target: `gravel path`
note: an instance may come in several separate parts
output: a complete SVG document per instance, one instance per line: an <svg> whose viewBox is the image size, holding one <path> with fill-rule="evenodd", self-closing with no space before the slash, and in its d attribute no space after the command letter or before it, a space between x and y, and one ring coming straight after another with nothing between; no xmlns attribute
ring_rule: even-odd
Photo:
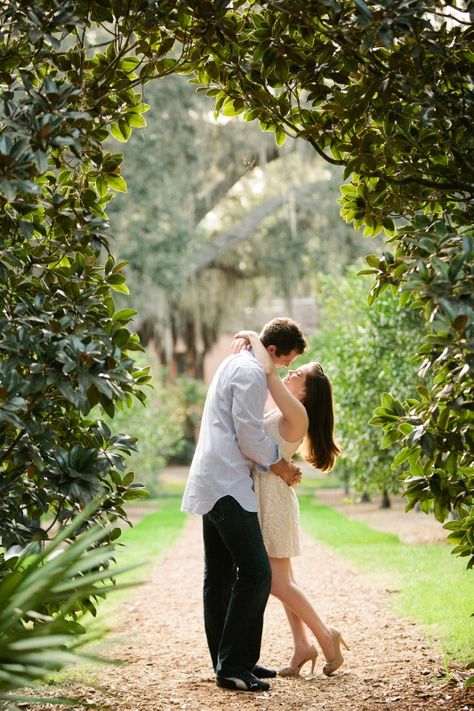
<svg viewBox="0 0 474 711"><path fill-rule="evenodd" d="M259 694L239 693L220 689L215 685L203 631L201 596L202 565L201 519L189 517L183 534L174 547L157 563L148 583L136 591L133 598L120 608L113 633L101 653L125 660L123 665L94 668L90 673L90 685L69 685L63 692L82 699L81 711L90 702L103 711L167 711L182 709L197 711L284 710L370 711L390 709L401 711L474 710L473 697L468 698L455 676L450 685L441 686L438 676L443 670L441 657L428 645L419 627L397 618L386 608L391 592L367 586L361 577L329 549L303 535L303 555L293 561L298 581L313 601L323 619L341 630L351 649L345 653L346 662L334 676L327 678L322 674L322 659L318 659L314 676L309 674L309 664L298 679L271 679L271 691ZM261 664L277 667L287 665L291 648L291 637L280 603L271 597L266 612ZM32 709L59 709L49 704L45 706L23 706Z"/></svg>

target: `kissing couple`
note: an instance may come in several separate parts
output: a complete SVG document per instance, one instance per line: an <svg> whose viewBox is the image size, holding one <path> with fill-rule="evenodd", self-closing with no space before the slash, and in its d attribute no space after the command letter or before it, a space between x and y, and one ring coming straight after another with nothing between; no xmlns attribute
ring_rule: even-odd
<svg viewBox="0 0 474 711"><path fill-rule="evenodd" d="M308 661L313 672L319 654L311 635L316 639L325 659L323 674L330 675L343 664L341 645L346 646L338 630L324 624L293 577L291 558L299 554L299 508L294 486L301 481L302 472L292 458L299 448L310 466L325 471L331 470L340 451L334 440L334 415L331 383L318 362L311 362L289 371L283 381L277 373L278 366L288 368L296 357L306 351L307 344L299 325L289 318L277 318L266 324L261 333L241 331L235 335L231 355L224 360L213 377L206 398L198 441L183 496L182 511L202 515L205 565L204 580L204 621L206 637L218 686L227 689L252 692L265 691L271 687L265 679L279 676L296 676ZM293 651L289 664L278 671L259 665L264 611L270 593L279 598L284 606L293 638Z"/></svg>

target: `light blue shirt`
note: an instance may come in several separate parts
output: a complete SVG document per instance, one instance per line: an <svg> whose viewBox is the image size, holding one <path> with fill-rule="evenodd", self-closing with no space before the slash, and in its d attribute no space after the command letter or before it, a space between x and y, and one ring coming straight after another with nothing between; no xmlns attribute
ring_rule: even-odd
<svg viewBox="0 0 474 711"><path fill-rule="evenodd" d="M199 437L189 474L182 502L182 510L189 513L202 514L209 512L220 498L229 495L235 498L244 509L257 512L258 508L256 496L252 486L251 470L256 466L260 471L267 472L270 466L280 459L279 447L264 432L263 414L267 395L267 380L264 370L251 351L246 350L229 357L221 364L214 377L209 388L203 413Z"/></svg>

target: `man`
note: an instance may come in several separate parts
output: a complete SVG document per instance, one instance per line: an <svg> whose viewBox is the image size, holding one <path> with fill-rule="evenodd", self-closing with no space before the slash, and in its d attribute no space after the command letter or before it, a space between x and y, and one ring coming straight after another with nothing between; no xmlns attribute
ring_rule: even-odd
<svg viewBox="0 0 474 711"><path fill-rule="evenodd" d="M200 434L183 498L182 510L191 513L202 514L205 558L204 591L204 616L206 636L216 676L217 685L224 688L248 691L262 691L271 688L262 678L275 676L276 672L257 666L260 650L264 612L271 586L271 569L263 542L257 514L257 501L252 485L251 470L255 467L271 476L280 475L289 486L299 480L301 473L298 467L280 458L279 447L264 433L263 414L267 393L267 380L263 369L251 351L244 350L227 358L218 369L209 388L203 413ZM289 319L278 318L265 325L260 336L275 365L288 367L294 358L305 350L306 342L298 324Z"/></svg>

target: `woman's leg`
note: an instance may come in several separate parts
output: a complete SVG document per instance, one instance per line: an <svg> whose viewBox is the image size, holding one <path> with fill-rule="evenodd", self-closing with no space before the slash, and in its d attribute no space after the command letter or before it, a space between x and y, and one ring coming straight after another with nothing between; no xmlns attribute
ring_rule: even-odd
<svg viewBox="0 0 474 711"><path fill-rule="evenodd" d="M306 596L297 584L294 578L290 558L270 558L272 570L272 582L271 593L283 603L289 622L293 637L295 647L293 657L290 663L291 666L297 666L301 659L311 646L306 627L314 634L327 660L331 660L335 654L333 639L330 632L319 617Z"/></svg>
<svg viewBox="0 0 474 711"><path fill-rule="evenodd" d="M305 657L312 646L312 642L309 635L309 629L295 613L284 604L283 605L289 624L293 639L293 653L289 663L289 666L296 668Z"/></svg>

